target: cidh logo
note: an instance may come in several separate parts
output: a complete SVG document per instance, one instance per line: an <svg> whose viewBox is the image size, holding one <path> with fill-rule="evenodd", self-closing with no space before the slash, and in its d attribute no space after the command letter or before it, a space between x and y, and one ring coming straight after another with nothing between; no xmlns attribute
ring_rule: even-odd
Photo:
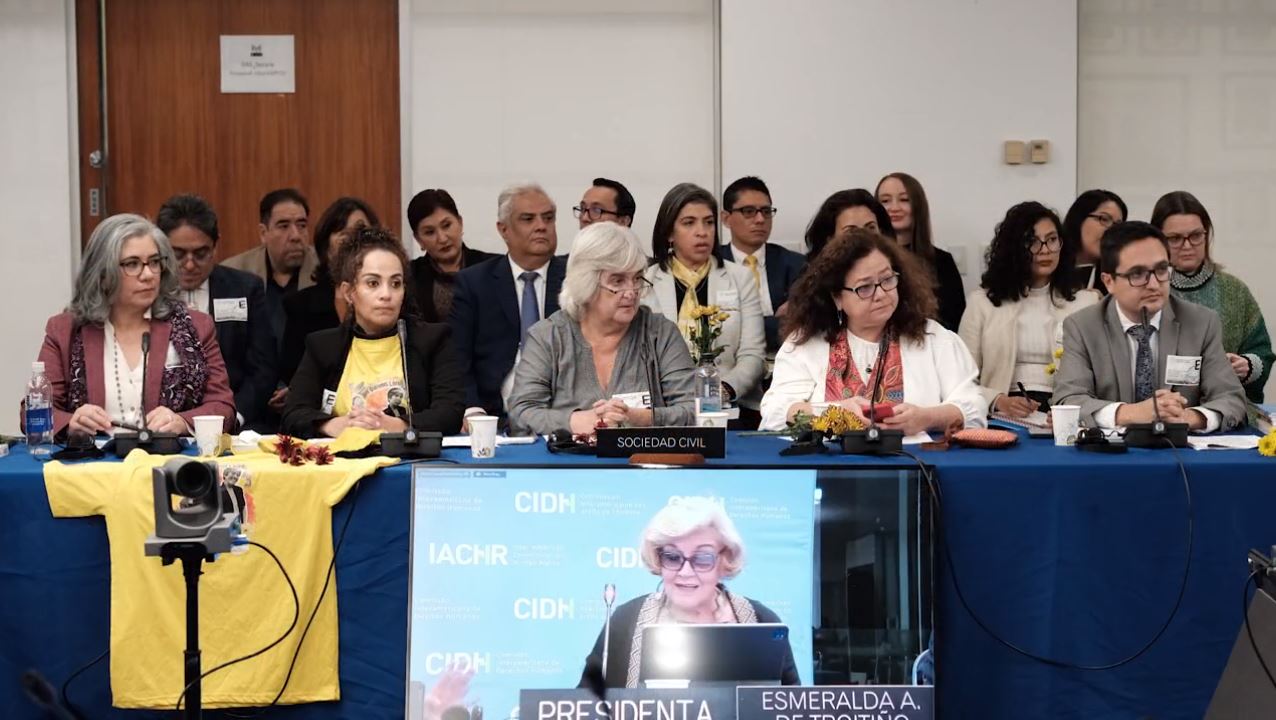
<svg viewBox="0 0 1276 720"><path fill-rule="evenodd" d="M519 491L514 498L515 510L520 513L563 514L571 514L576 512L576 499L574 494L539 491Z"/></svg>

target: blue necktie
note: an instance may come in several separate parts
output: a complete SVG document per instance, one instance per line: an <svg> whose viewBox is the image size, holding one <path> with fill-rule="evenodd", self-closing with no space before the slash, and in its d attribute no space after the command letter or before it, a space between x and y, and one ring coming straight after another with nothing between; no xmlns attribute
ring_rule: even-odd
<svg viewBox="0 0 1276 720"><path fill-rule="evenodd" d="M523 281L523 288L520 318L520 347L525 338L530 327L540 320L540 313L537 299L535 283L539 276L536 272L525 271L518 278Z"/></svg>
<svg viewBox="0 0 1276 720"><path fill-rule="evenodd" d="M1142 325L1134 325L1127 330L1128 334L1138 342L1135 366L1134 380L1135 390L1135 402L1141 402L1153 396L1155 389L1155 383L1152 354L1150 340L1156 329L1150 325L1146 327Z"/></svg>

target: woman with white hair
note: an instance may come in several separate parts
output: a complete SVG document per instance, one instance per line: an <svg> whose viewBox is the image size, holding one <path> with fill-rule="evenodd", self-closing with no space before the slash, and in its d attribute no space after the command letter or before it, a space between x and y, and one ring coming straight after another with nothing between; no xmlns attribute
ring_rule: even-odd
<svg viewBox="0 0 1276 720"><path fill-rule="evenodd" d="M121 213L103 220L91 235L81 263L70 306L64 312L49 319L39 356L53 390L54 429L56 436L71 432L93 435L119 429L135 430L143 425L155 432L191 433L196 415L222 416L224 429L231 430L235 420L234 400L210 315L190 310L177 297L178 282L173 252L165 234L142 216ZM144 369L143 336L150 337Z"/></svg>
<svg viewBox="0 0 1276 720"><path fill-rule="evenodd" d="M694 419L694 387L692 359L675 324L641 305L651 286L643 275L648 261L634 232L609 221L589 225L575 238L559 300L561 309L530 328L522 348L508 405L513 431L545 434L565 428L576 434L590 434L598 427L690 425Z"/></svg>
<svg viewBox="0 0 1276 720"><path fill-rule="evenodd" d="M651 574L661 577L657 591L620 604L612 613L605 668L603 656L604 638L601 632L586 662L579 686L599 689L609 687L638 687L644 628L658 624L728 624L781 623L777 614L760 603L730 592L721 581L738 576L745 563L744 542L720 502L712 497L675 497L650 520L641 537L640 557ZM790 648L780 676L785 685L801 684Z"/></svg>

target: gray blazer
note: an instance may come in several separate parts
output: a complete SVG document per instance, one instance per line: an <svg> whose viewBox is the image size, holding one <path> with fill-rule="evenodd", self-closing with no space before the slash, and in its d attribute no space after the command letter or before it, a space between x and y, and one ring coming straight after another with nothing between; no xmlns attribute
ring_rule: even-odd
<svg viewBox="0 0 1276 720"><path fill-rule="evenodd" d="M650 391L654 413L653 424L659 426L692 425L694 420L694 366L682 336L673 322L641 306L619 347L608 388L604 391L597 377L592 352L581 333L579 323L560 310L531 327L523 344L507 406L512 432L546 434L569 427L571 412L591 408L596 401L619 394Z"/></svg>
<svg viewBox="0 0 1276 720"><path fill-rule="evenodd" d="M1123 331L1115 299L1108 295L1099 303L1076 312L1063 322L1063 354L1055 380L1053 403L1080 405L1082 421L1094 426L1093 414L1112 402L1134 402L1134 385L1131 368L1132 360L1127 337ZM1247 418L1244 391L1223 350L1221 321L1213 310L1171 296L1163 308L1160 323L1158 357L1158 388L1164 388L1166 355L1200 356L1202 360L1200 386L1174 386L1174 390L1183 395L1189 407L1201 406L1219 412L1222 417L1221 430L1228 430L1243 424Z"/></svg>

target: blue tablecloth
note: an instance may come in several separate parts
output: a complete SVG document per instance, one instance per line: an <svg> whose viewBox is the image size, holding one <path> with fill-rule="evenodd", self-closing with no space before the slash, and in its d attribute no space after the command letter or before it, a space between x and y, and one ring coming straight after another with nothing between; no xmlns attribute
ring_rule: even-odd
<svg viewBox="0 0 1276 720"><path fill-rule="evenodd" d="M966 598L979 617L1003 638L1036 653L1078 664L1105 664L1134 652L1155 633L1173 607L1185 560L1188 510L1173 452L1136 450L1124 455L1087 455L1042 441L1027 441L1008 451L956 450L918 453L935 471L942 488L945 535ZM1091 672L1047 667L1004 649L979 628L958 601L948 574L941 571L937 607L939 706L945 718L1082 718L1117 717L1200 718L1207 704L1241 622L1239 593L1246 576L1245 551L1276 542L1276 527L1267 508L1276 507L1276 463L1251 452L1198 452L1180 451L1191 478L1195 539L1187 591L1174 621L1156 645L1136 661L1116 670ZM52 519L37 464L19 450L0 465L0 718L39 718L19 693L16 680L23 670L35 667L55 683L106 648L108 639L109 560L103 519ZM337 562L342 702L275 709L270 718L401 718L405 677L410 468L390 467L361 483L354 518ZM804 465L904 467L910 460L819 456L785 459L777 455L784 442L771 438L731 437L728 458L711 463L754 467ZM71 696L94 717L158 718L159 712L105 710L110 698L105 661L75 681ZM624 463L587 457L551 455L540 445L502 447L493 463L511 465ZM334 511L334 533L339 531L355 500L351 496ZM468 451L447 450L444 458L469 464Z"/></svg>

